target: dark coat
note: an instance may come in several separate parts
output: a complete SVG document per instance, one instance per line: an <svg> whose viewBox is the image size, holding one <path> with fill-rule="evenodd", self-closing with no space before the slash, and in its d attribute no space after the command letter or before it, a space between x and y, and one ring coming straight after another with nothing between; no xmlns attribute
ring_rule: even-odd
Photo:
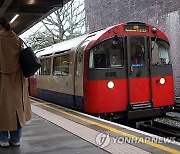
<svg viewBox="0 0 180 154"><path fill-rule="evenodd" d="M28 92L28 83L27 79L24 78L19 62L19 57L21 45L20 41L16 34L12 31L8 31L4 32L0 32L0 131L4 131L17 130L17 116L18 116L20 123L22 127L25 125L26 121L31 119L31 114L32 116L30 102Z"/></svg>

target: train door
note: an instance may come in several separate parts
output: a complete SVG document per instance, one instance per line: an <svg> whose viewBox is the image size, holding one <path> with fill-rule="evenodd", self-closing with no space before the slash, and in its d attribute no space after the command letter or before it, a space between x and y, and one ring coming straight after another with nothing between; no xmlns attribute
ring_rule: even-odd
<svg viewBox="0 0 180 154"><path fill-rule="evenodd" d="M80 45L77 50L76 57L75 73L74 80L74 95L75 99L74 101L75 107L80 108L78 109L83 109L84 107L84 99L83 101L84 97L83 81L84 65L84 50L88 42L86 41Z"/></svg>
<svg viewBox="0 0 180 154"><path fill-rule="evenodd" d="M149 64L148 57L149 49L147 45L147 37L138 37L135 36L131 37L127 37L127 47L128 55L127 53L128 65L128 86L129 92L128 90L129 98L129 106L133 109L139 109L149 107L151 107L150 98L151 100L151 85Z"/></svg>

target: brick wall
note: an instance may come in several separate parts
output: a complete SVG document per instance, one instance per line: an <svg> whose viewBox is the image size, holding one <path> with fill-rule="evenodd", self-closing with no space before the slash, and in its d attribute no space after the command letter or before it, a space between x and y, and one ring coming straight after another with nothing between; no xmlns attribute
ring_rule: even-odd
<svg viewBox="0 0 180 154"><path fill-rule="evenodd" d="M137 21L148 23L153 25L160 29L167 34L170 40L172 56L171 56L173 66L175 86L175 95L180 97L180 50L179 46L180 42L180 0L85 0L85 8L87 21L86 22L87 31L91 32L117 24L124 22Z"/></svg>

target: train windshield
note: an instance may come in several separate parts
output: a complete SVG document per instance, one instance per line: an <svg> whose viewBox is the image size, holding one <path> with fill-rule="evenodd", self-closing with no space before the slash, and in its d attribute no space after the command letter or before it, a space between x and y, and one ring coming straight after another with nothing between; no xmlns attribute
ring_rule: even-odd
<svg viewBox="0 0 180 154"><path fill-rule="evenodd" d="M168 43L161 39L157 39L157 41L154 37L152 40L152 64L157 65L167 65L171 63L170 60L170 53L169 48L170 48Z"/></svg>
<svg viewBox="0 0 180 154"><path fill-rule="evenodd" d="M123 39L118 37L117 37L115 38L111 38L104 41L100 43L94 47L90 50L89 64L89 68L107 68L118 67L122 67L124 64L124 56Z"/></svg>
<svg viewBox="0 0 180 154"><path fill-rule="evenodd" d="M138 66L145 66L145 45L144 38L142 37L131 37L130 40L130 50L131 62L131 66L135 67Z"/></svg>

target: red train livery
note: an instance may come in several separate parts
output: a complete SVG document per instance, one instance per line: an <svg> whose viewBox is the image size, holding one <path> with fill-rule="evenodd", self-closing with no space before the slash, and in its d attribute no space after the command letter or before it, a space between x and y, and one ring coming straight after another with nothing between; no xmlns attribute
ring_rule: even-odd
<svg viewBox="0 0 180 154"><path fill-rule="evenodd" d="M166 112L170 107L174 105L174 93L172 65L170 59L170 48L167 36L160 30L148 24L137 22L130 22L117 25L89 34L70 40L59 43L41 50L37 54L42 63L42 67L35 76L30 78L30 95L71 108L78 109L87 113L97 115L104 116L110 118L118 118L135 119L159 116Z"/></svg>

